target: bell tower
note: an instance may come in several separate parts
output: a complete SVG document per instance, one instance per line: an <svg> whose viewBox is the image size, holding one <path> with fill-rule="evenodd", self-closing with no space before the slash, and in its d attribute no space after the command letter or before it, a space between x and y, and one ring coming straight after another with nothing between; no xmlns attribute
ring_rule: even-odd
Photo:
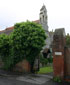
<svg viewBox="0 0 70 85"><path fill-rule="evenodd" d="M47 10L45 5L44 4L40 10L39 18L39 22L42 26L45 31L46 36L47 34L47 39L45 41L46 45L42 48L44 49L48 48L49 50L51 43L51 41L48 28L48 23L47 14Z"/></svg>
<svg viewBox="0 0 70 85"><path fill-rule="evenodd" d="M43 27L46 32L48 31L48 27L47 20L47 11L45 6L44 4L40 10L39 18L40 22L40 23Z"/></svg>

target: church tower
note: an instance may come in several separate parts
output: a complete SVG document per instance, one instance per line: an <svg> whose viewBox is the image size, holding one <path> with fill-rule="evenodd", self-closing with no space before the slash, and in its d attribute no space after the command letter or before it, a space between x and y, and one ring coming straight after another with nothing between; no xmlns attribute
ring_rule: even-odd
<svg viewBox="0 0 70 85"><path fill-rule="evenodd" d="M44 4L40 10L39 18L40 22L40 23L43 27L46 32L48 31L48 27L47 20L47 11L45 6Z"/></svg>
<svg viewBox="0 0 70 85"><path fill-rule="evenodd" d="M42 48L44 49L48 48L49 50L51 42L50 41L50 37L48 29L48 23L47 14L47 10L45 5L44 4L40 10L39 18L39 22L42 26L45 31L46 35L47 35L47 39L45 41L46 45Z"/></svg>

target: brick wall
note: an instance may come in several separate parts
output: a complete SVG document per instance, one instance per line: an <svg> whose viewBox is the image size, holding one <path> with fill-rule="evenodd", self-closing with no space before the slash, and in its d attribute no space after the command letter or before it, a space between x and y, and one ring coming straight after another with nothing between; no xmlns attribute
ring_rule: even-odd
<svg viewBox="0 0 70 85"><path fill-rule="evenodd" d="M53 52L53 65L54 73L54 77L59 76L60 78L64 78L64 50L65 42L64 29L56 29L53 37L53 44L52 48Z"/></svg>
<svg viewBox="0 0 70 85"><path fill-rule="evenodd" d="M54 57L53 60L53 65L54 73L54 77L57 76L63 78L64 74L64 58L60 56L61 57Z"/></svg>
<svg viewBox="0 0 70 85"><path fill-rule="evenodd" d="M14 67L14 71L23 72L27 73L30 72L30 65L28 61L26 60L24 60L16 64L15 69Z"/></svg>

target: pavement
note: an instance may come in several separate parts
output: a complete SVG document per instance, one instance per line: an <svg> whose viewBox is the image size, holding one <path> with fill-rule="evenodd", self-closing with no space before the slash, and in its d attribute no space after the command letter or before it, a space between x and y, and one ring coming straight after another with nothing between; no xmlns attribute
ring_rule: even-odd
<svg viewBox="0 0 70 85"><path fill-rule="evenodd" d="M47 74L21 74L9 72L2 70L0 70L0 85L70 85L70 83L63 82L61 83L54 82L52 81L53 75Z"/></svg>
<svg viewBox="0 0 70 85"><path fill-rule="evenodd" d="M53 77L51 76L45 75L33 74L28 74L30 75L16 77L16 81L17 80L28 82L34 84L39 84L40 85L46 83L46 82L51 80Z"/></svg>

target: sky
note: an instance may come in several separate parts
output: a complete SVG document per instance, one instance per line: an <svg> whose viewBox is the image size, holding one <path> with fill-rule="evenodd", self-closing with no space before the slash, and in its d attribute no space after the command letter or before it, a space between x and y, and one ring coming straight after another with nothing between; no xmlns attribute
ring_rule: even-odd
<svg viewBox="0 0 70 85"><path fill-rule="evenodd" d="M39 16L40 10L44 3L44 6L45 4L47 10L48 20L49 31L52 31L53 28L53 31L58 28L65 28L66 33L70 33L70 0L0 0L0 30L4 30L7 26L8 27L12 26L16 23L22 22L27 20L31 21L38 20L39 18Z"/></svg>

